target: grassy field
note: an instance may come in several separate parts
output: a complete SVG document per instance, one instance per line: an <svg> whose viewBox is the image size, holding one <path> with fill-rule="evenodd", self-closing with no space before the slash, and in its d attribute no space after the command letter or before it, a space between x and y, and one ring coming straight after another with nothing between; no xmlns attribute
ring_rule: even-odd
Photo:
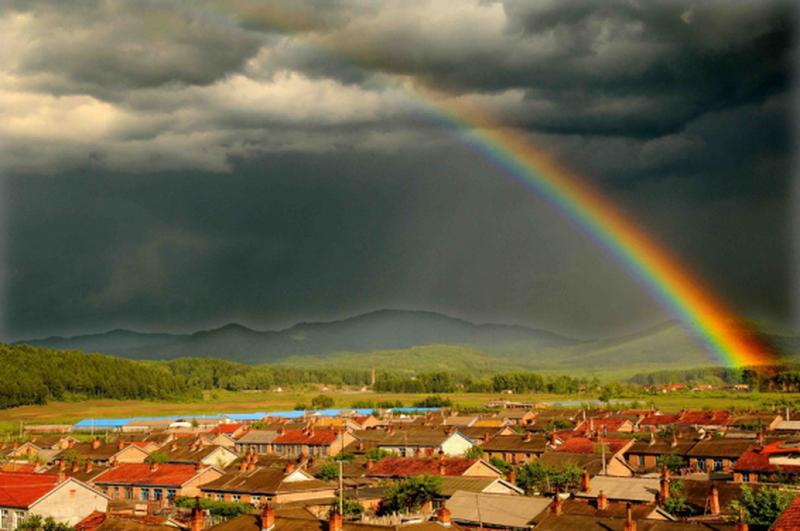
<svg viewBox="0 0 800 531"><path fill-rule="evenodd" d="M218 391L205 393L203 400L184 402L93 400L74 402L53 402L46 405L26 406L0 410L0 431L18 431L20 422L27 424L42 424L73 423L84 418L177 415L198 415L222 413L289 410L299 403L308 404L313 396L320 394L320 389L304 389L281 392L236 392ZM674 411L682 409L723 408L757 408L770 401L780 399L799 400L799 394L762 393L738 393L713 391L708 392L663 394L655 396L645 395L629 398L644 404L654 403L659 408L666 411ZM502 395L494 393L455 393L443 395L459 406L478 407L490 400L505 399L536 402L574 400L593 400L595 395L563 395L541 394ZM389 393L330 391L323 393L333 397L336 407L349 407L357 400L386 401L400 401L409 406L428 395Z"/></svg>

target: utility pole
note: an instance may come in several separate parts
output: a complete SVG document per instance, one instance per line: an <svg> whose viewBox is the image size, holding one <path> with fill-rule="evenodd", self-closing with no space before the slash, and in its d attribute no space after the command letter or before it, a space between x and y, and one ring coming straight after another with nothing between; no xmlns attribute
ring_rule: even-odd
<svg viewBox="0 0 800 531"><path fill-rule="evenodd" d="M343 519L344 518L343 503L343 462L341 459L338 461L339 467L339 512Z"/></svg>

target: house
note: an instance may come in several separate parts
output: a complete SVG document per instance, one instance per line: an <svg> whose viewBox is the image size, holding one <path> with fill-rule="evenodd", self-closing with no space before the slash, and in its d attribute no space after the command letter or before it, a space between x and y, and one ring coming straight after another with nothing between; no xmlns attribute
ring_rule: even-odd
<svg viewBox="0 0 800 531"><path fill-rule="evenodd" d="M695 445L695 440L685 437L680 437L674 436L668 439L658 438L651 431L649 438L636 440L625 452L625 456L628 464L639 472L651 471L659 468L663 459L669 456L677 456L681 458L684 463L688 463L687 452Z"/></svg>
<svg viewBox="0 0 800 531"><path fill-rule="evenodd" d="M481 446L484 452L489 458L494 457L498 457L509 463L515 464L523 463L541 456L546 451L548 439L544 434L535 434L528 432L523 435L502 435L484 439Z"/></svg>
<svg viewBox="0 0 800 531"><path fill-rule="evenodd" d="M274 439L272 443L273 451L277 454L285 456L297 457L303 455L321 457L334 456L343 451L346 446L355 440L354 436L347 431L337 430L307 428L303 430L297 429L288 429Z"/></svg>
<svg viewBox="0 0 800 531"><path fill-rule="evenodd" d="M602 493L607 501L617 502L650 503L656 502L660 489L661 477L615 477L598 475L585 482L581 489L574 493L576 498L589 499L595 499Z"/></svg>
<svg viewBox="0 0 800 531"><path fill-rule="evenodd" d="M573 453L555 451L551 452L545 452L540 458L541 462L548 466L556 468L562 468L568 464L573 465L580 469L586 469L591 476L597 475L603 472L604 464L602 455L597 453ZM633 476L633 470L629 467L619 453L614 455L608 454L605 459L605 469L606 475L624 477L629 477Z"/></svg>
<svg viewBox="0 0 800 531"><path fill-rule="evenodd" d="M286 431L281 429L269 430L256 429L248 432L236 440L235 445L236 450L239 454L243 454L250 450L254 451L258 454L264 455L273 453L272 444L276 437Z"/></svg>
<svg viewBox="0 0 800 531"><path fill-rule="evenodd" d="M322 500L322 503L331 503L335 498L335 487L312 476L302 469L289 465L286 469L258 467L247 468L246 470L229 473L201 487L203 494L207 498L219 501L229 501L247 503L258 506L264 503L286 503L313 500Z"/></svg>
<svg viewBox="0 0 800 531"><path fill-rule="evenodd" d="M441 495L446 498L453 496L456 492L460 491L472 493L484 493L516 495L523 495L524 491L506 479L495 477L452 476L451 476L443 476L441 479Z"/></svg>
<svg viewBox="0 0 800 531"><path fill-rule="evenodd" d="M679 415L675 414L662 414L660 411L655 413L646 415L639 421L639 428L651 431L656 431L668 426L674 425L677 422Z"/></svg>
<svg viewBox="0 0 800 531"><path fill-rule="evenodd" d="M18 524L30 515L39 515L45 518L51 517L58 522L73 525L94 511L106 511L108 503L108 496L73 478L67 478L62 474L46 474L15 472L0 472L0 529L7 530L16 529Z"/></svg>
<svg viewBox="0 0 800 531"><path fill-rule="evenodd" d="M466 415L462 416L456 415L452 415L445 418L443 424L443 425L448 426L469 427L475 424L479 419L479 417L475 415Z"/></svg>
<svg viewBox="0 0 800 531"><path fill-rule="evenodd" d="M634 443L634 439L630 438L620 438L598 437L593 438L585 437L571 437L565 439L556 449L557 452L577 453L595 453L600 454L604 452L610 456L617 456L621 457Z"/></svg>
<svg viewBox="0 0 800 531"><path fill-rule="evenodd" d="M731 413L727 411L684 411L678 417L674 424L679 427L691 427L695 429L701 428L707 431L712 430L721 431L726 429L733 417Z"/></svg>
<svg viewBox="0 0 800 531"><path fill-rule="evenodd" d="M745 483L771 482L784 480L790 482L800 478L800 443L784 440L780 440L762 446L754 443L733 465L734 481Z"/></svg>
<svg viewBox="0 0 800 531"><path fill-rule="evenodd" d="M114 463L143 463L150 453L137 445L128 443L122 440L115 442L102 442L99 437L95 437L91 442L71 444L64 450L55 455L54 459L71 461L76 459L80 461L92 460L95 465L108 465Z"/></svg>
<svg viewBox="0 0 800 531"><path fill-rule="evenodd" d="M727 438L709 437L696 442L686 454L689 460L689 466L693 469L702 472L727 472L731 470L734 463L754 444L754 440L742 438Z"/></svg>
<svg viewBox="0 0 800 531"><path fill-rule="evenodd" d="M223 475L222 471L214 467L204 468L186 464L122 463L95 478L95 485L102 490L113 500L121 500L133 503L157 502L163 504L168 504L177 496L199 496L201 486L217 479Z"/></svg>
<svg viewBox="0 0 800 531"><path fill-rule="evenodd" d="M458 523L471 528L483 528L516 530L533 527L533 520L550 505L550 499L542 498L503 494L478 493L458 491L445 502L445 507L450 511L452 520Z"/></svg>
<svg viewBox="0 0 800 531"><path fill-rule="evenodd" d="M608 418L591 418L578 424L575 429L576 432L586 435L591 435L601 433L613 432L624 433L631 433L635 431L635 426L628 418L622 417L610 417Z"/></svg>
<svg viewBox="0 0 800 531"><path fill-rule="evenodd" d="M499 478L503 476L502 472L482 459L469 459L462 457L445 457L443 454L438 458L388 457L381 459L378 463L372 464L368 461L366 473L367 477L406 477L423 475L454 476L488 477Z"/></svg>
<svg viewBox="0 0 800 531"><path fill-rule="evenodd" d="M500 411L497 415L498 418L504 421L508 424L514 425L527 426L532 425L536 419L536 415L533 411L524 409L507 409Z"/></svg>
<svg viewBox="0 0 800 531"><path fill-rule="evenodd" d="M399 531L443 531L450 530L459 531L463 528L451 520L450 511L444 508L440 509L432 520L428 520L426 516L407 523L392 523L352 522L344 520L338 512L332 512L325 521L319 519L308 511L303 509L282 508L274 509L269 505L265 505L260 514L249 514L236 517L211 527L208 531Z"/></svg>
<svg viewBox="0 0 800 531"><path fill-rule="evenodd" d="M375 444L379 448L403 456L420 456L424 455L431 456L441 451L450 456L460 456L475 445L475 441L455 429L427 428L413 428L396 430L391 425L383 437Z"/></svg>
<svg viewBox="0 0 800 531"><path fill-rule="evenodd" d="M770 528L771 531L795 531L800 529L800 497L796 497L784 510L775 521Z"/></svg>
<svg viewBox="0 0 800 531"><path fill-rule="evenodd" d="M167 448L160 450L165 456L168 463L181 464L199 464L207 466L214 466L221 469L225 468L238 459L239 457L233 450L223 446L204 445L201 441L197 439L189 441L174 439Z"/></svg>

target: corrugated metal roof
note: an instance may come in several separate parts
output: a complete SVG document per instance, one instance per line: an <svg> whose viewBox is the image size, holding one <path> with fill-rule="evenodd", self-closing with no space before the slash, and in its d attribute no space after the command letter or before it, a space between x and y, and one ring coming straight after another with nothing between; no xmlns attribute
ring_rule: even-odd
<svg viewBox="0 0 800 531"><path fill-rule="evenodd" d="M547 509L551 502L549 498L545 498L500 494L489 494L458 491L444 504L450 511L452 520L464 523L481 523L485 525L500 526L512 528L518 528L530 526L534 518Z"/></svg>

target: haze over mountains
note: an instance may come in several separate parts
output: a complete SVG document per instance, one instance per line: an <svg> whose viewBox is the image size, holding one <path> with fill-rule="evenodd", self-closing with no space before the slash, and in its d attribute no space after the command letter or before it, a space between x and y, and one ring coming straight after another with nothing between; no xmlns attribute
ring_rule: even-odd
<svg viewBox="0 0 800 531"><path fill-rule="evenodd" d="M137 359L171 359L181 357L213 357L248 363L277 363L313 366L408 368L417 371L437 369L458 369L474 372L520 369L592 372L704 366L717 364L717 360L703 348L699 340L678 323L670 322L633 334L616 338L580 341L551 332L517 325L479 324L428 311L380 310L337 321L301 323L286 329L274 331L257 331L235 323L190 334L143 333L123 330L65 338L55 337L19 342L48 347L105 353ZM796 337L770 336L788 352L797 352L800 345Z"/></svg>

